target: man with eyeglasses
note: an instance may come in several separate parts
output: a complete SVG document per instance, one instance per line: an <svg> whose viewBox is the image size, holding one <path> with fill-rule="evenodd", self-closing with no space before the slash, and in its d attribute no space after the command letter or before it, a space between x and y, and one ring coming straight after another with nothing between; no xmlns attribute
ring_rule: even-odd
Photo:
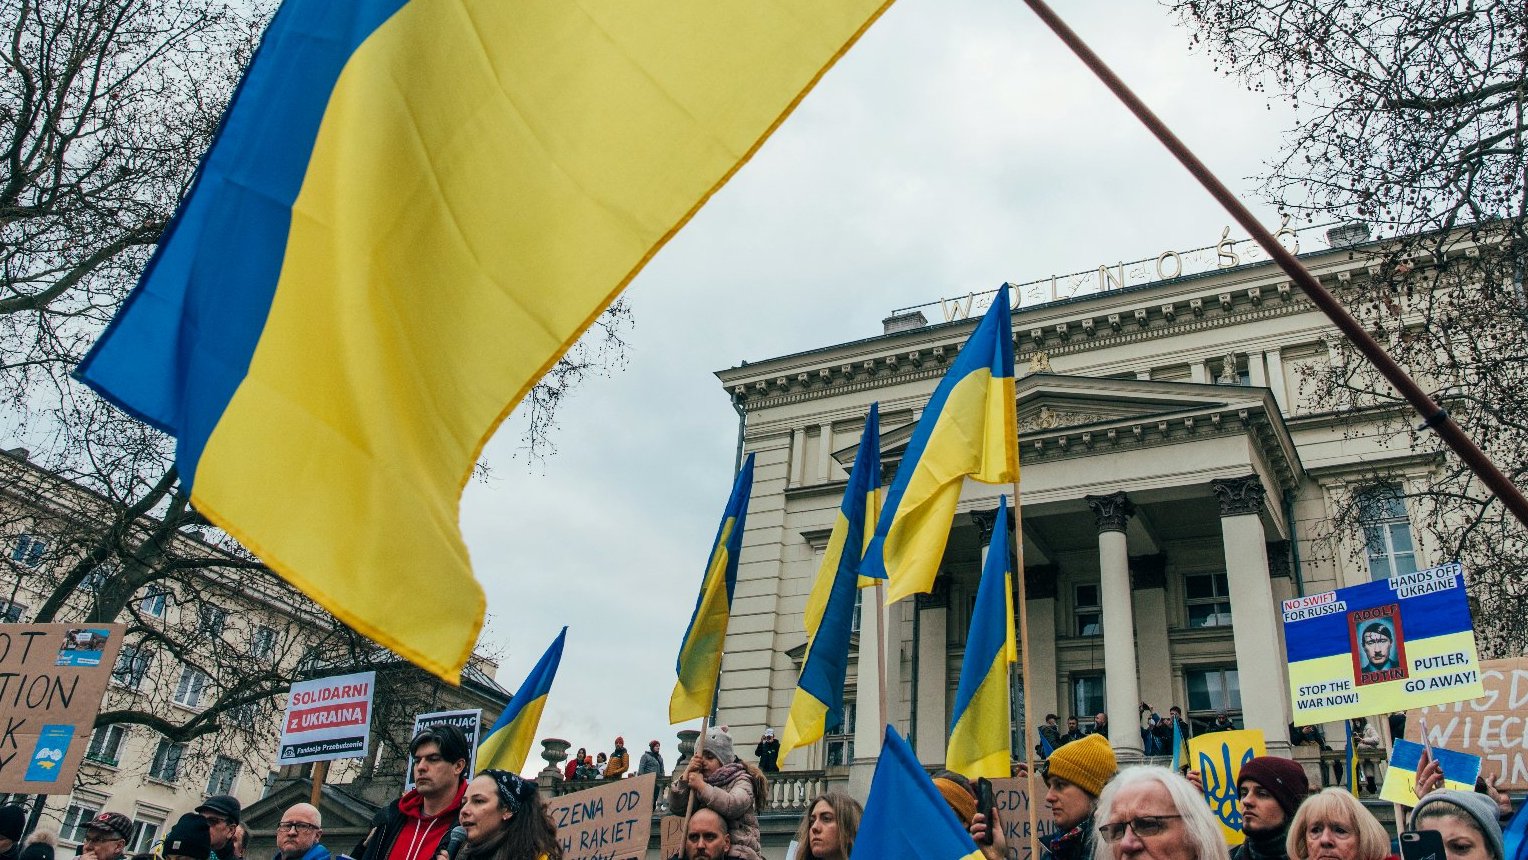
<svg viewBox="0 0 1528 860"><path fill-rule="evenodd" d="M242 807L237 798L227 794L210 796L200 805L194 811L208 822L211 850L210 860L235 860L236 854L234 838L236 829L240 823Z"/></svg>
<svg viewBox="0 0 1528 860"><path fill-rule="evenodd" d="M1117 761L1106 737L1096 733L1064 745L1053 752L1045 766L1046 801L1057 831L1048 843L1049 856L1055 860L1092 860L1095 842L1094 814L1102 788L1117 772Z"/></svg>
<svg viewBox="0 0 1528 860"><path fill-rule="evenodd" d="M331 853L320 841L322 834L320 810L308 803L302 802L293 805L285 811L276 829L276 839L278 851L273 860L328 860Z"/></svg>
<svg viewBox="0 0 1528 860"><path fill-rule="evenodd" d="M132 822L125 814L114 812L101 812L88 821L85 826L85 835L79 860L121 860L124 856L127 843L132 831Z"/></svg>

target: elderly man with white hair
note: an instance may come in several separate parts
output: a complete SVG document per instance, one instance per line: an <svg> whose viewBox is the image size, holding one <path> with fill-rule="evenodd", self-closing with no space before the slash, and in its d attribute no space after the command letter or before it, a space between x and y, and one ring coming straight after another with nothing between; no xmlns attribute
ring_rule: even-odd
<svg viewBox="0 0 1528 860"><path fill-rule="evenodd" d="M322 834L321 812L311 804L302 801L288 808L276 828L276 839L278 851L273 860L328 860L330 852L320 841Z"/></svg>
<svg viewBox="0 0 1528 860"><path fill-rule="evenodd" d="M1094 852L1097 860L1228 860L1228 850L1215 819L1200 793L1185 779L1170 769L1152 766L1133 766L1122 769L1104 788L1099 798L1095 817L1099 840Z"/></svg>

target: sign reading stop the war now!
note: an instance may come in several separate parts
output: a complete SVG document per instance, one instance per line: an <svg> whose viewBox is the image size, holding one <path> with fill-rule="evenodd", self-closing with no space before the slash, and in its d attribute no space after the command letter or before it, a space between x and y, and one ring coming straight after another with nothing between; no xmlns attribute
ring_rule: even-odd
<svg viewBox="0 0 1528 860"><path fill-rule="evenodd" d="M305 681L292 685L279 740L277 766L364 756L368 745L375 677L374 671Z"/></svg>

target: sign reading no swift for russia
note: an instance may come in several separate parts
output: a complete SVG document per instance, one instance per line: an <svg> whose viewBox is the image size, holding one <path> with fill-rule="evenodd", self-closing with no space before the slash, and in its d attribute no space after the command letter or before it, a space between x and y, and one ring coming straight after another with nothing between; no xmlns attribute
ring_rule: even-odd
<svg viewBox="0 0 1528 860"><path fill-rule="evenodd" d="M364 756L368 745L375 678L374 671L305 681L292 685L279 739L277 766Z"/></svg>

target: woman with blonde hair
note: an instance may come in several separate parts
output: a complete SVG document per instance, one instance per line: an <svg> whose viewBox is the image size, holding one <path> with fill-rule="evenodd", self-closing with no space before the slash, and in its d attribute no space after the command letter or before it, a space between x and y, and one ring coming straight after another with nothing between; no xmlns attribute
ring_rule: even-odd
<svg viewBox="0 0 1528 860"><path fill-rule="evenodd" d="M794 838L798 847L795 856L798 860L848 860L851 852L863 810L860 803L847 795L839 792L829 792L813 798Z"/></svg>
<svg viewBox="0 0 1528 860"><path fill-rule="evenodd" d="M1343 788L1329 787L1305 799L1291 823L1287 839L1287 851L1290 860L1383 860L1390 855L1390 839L1382 825L1355 797Z"/></svg>
<svg viewBox="0 0 1528 860"><path fill-rule="evenodd" d="M1124 857L1149 857L1155 860L1228 860L1228 850L1216 820L1204 801L1204 796L1186 779L1171 769L1158 766L1137 765L1122 769L1101 790L1094 819L1098 836L1094 850L1094 860L1119 860Z"/></svg>

